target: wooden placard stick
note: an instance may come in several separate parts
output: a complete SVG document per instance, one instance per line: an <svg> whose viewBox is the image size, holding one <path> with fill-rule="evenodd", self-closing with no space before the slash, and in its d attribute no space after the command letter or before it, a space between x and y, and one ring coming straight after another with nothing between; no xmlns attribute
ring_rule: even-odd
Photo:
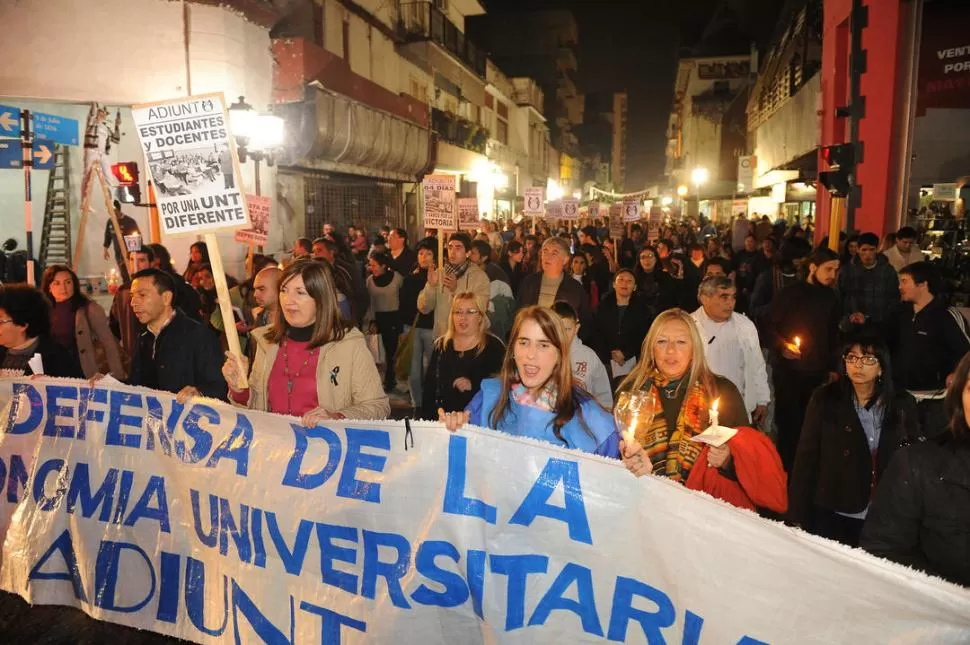
<svg viewBox="0 0 970 645"><path fill-rule="evenodd" d="M239 361L240 366L244 365L243 356L233 313L228 286L221 256L215 233L205 233L204 237L208 252L217 294L217 299L222 317L229 350ZM249 386L245 370L240 370L240 382L236 384L236 389L244 389Z"/></svg>

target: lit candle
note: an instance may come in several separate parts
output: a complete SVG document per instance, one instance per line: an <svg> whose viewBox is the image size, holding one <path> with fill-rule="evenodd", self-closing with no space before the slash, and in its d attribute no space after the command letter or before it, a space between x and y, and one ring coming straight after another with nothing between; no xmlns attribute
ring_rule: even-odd
<svg viewBox="0 0 970 645"><path fill-rule="evenodd" d="M717 427L719 424L718 415L718 411L719 399L715 399L712 403L712 406L709 411L710 423L711 427Z"/></svg>
<svg viewBox="0 0 970 645"><path fill-rule="evenodd" d="M796 349L800 351L800 339L797 335L794 339L794 341Z"/></svg>
<svg viewBox="0 0 970 645"><path fill-rule="evenodd" d="M635 440L635 433L638 422L639 409L635 409L632 414L632 417L629 425L623 432L623 437L625 442L628 446L633 444Z"/></svg>

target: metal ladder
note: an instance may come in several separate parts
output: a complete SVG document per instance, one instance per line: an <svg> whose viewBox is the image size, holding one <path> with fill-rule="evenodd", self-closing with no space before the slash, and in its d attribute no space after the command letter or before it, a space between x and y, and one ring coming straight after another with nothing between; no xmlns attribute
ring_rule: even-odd
<svg viewBox="0 0 970 645"><path fill-rule="evenodd" d="M48 266L55 264L71 265L70 179L70 155L63 145L57 145L54 150L55 164L49 175L39 259L41 270Z"/></svg>

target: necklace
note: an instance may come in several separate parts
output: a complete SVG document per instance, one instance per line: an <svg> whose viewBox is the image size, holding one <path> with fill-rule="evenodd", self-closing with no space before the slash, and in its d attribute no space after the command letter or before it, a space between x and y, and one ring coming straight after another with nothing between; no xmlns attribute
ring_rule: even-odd
<svg viewBox="0 0 970 645"><path fill-rule="evenodd" d="M298 371L294 373L291 378L290 374L287 345L288 345L288 339L284 339L281 344L283 353L283 366L284 376L287 382L287 413L292 415L292 393L294 386L294 380L300 378L311 360L317 355L319 348L311 350Z"/></svg>

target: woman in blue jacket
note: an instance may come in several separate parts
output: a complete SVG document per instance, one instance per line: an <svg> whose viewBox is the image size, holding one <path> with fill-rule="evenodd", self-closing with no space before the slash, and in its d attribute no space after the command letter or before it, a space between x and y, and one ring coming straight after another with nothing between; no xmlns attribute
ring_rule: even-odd
<svg viewBox="0 0 970 645"><path fill-rule="evenodd" d="M439 408L439 418L452 432L468 423L612 458L619 458L619 437L612 414L599 405L591 395L573 383L572 373L564 331L557 315L549 308L530 306L519 311L514 323L500 376L482 381L480 390L464 411L446 412Z"/></svg>

